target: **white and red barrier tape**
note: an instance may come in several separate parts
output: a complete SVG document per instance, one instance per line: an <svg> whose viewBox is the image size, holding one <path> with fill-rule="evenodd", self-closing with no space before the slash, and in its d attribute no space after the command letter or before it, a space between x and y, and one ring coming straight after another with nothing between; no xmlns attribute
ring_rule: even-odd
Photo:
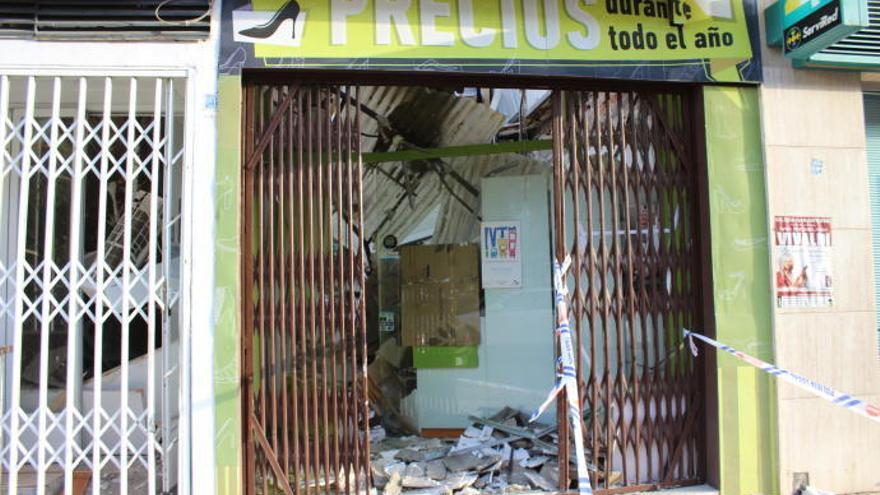
<svg viewBox="0 0 880 495"><path fill-rule="evenodd" d="M559 379L545 401L531 417L530 422L536 420L549 406L560 392L565 391L567 397L569 421L572 428L572 435L574 439L578 474L578 492L582 495L587 495L593 493L586 460L581 425L582 419L579 399L575 355L573 348L567 298L568 290L565 280L565 275L571 263L570 258L566 257L561 266L558 261L554 261L554 284L557 320L556 334L559 340L560 352L559 360L561 367L561 371L558 375Z"/></svg>
<svg viewBox="0 0 880 495"><path fill-rule="evenodd" d="M568 292L565 275L572 261L567 256L562 265L554 261L554 284L557 320L556 335L559 339L560 351L559 359L561 367L558 381L543 404L533 414L529 421L535 421L550 405L559 393L565 392L569 408L568 413L574 439L578 473L578 490L581 495L589 495L593 493L584 449L577 381L577 365L573 348L571 329L569 321L567 296ZM684 335L687 339L694 357L698 352L694 337L774 376L825 399L832 403L880 423L880 408L802 376L748 355L703 335L684 329Z"/></svg>
<svg viewBox="0 0 880 495"><path fill-rule="evenodd" d="M880 407L870 404L803 376L781 368L751 356L705 336L685 329L683 334L689 341L692 353L697 356L697 347L692 339L696 338L772 375L797 387L810 392L830 402L874 421L880 422Z"/></svg>

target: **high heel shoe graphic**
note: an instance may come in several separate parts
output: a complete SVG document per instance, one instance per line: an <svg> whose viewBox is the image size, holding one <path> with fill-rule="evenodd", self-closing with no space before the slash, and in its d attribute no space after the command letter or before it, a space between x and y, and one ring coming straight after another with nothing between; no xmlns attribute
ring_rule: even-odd
<svg viewBox="0 0 880 495"><path fill-rule="evenodd" d="M300 6L296 0L291 0L277 11L269 21L261 25L242 30L238 34L253 38L265 39L272 36L287 19L294 21L294 25L292 38L296 38L295 22L300 12Z"/></svg>

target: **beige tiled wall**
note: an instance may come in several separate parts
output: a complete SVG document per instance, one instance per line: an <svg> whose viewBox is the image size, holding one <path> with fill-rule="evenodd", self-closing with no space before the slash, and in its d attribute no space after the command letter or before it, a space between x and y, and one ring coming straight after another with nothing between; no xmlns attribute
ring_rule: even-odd
<svg viewBox="0 0 880 495"><path fill-rule="evenodd" d="M834 252L832 260L835 286L834 307L820 310L774 310L776 360L778 364L863 399L877 401L880 396L880 360L877 355L877 335L875 322L870 220L861 81L858 73L794 70L778 50L763 49L764 79L760 92L770 220L777 215L832 217ZM880 492L880 426L793 387L780 384L778 396L779 426L780 492L784 495L792 491L793 473L807 472L814 486L839 493ZM812 158L824 161L824 172L817 176L809 171ZM764 7L771 2L760 0Z"/></svg>

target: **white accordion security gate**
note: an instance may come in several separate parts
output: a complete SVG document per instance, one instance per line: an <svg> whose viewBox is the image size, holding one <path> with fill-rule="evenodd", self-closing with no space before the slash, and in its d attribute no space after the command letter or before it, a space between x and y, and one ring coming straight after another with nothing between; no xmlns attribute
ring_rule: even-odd
<svg viewBox="0 0 880 495"><path fill-rule="evenodd" d="M76 493L88 489L92 493L170 493L177 484L178 439L177 424L185 405L180 388L186 374L186 328L181 317L181 218L187 79L163 77L46 77L0 71L0 310L2 427L0 431L0 488L6 493Z"/></svg>

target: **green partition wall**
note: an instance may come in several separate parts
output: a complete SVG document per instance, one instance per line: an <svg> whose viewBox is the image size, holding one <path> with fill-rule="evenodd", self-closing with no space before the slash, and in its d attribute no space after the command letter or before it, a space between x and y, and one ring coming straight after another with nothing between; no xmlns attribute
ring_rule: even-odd
<svg viewBox="0 0 880 495"><path fill-rule="evenodd" d="M241 439L242 424L239 380L240 374L240 269L240 200L241 196L240 173L241 131L240 121L242 98L241 78L236 76L220 76L218 84L217 149L215 201L216 213L214 315L215 422L216 494L237 495L241 490ZM198 451L193 451L193 463L198 462Z"/></svg>
<svg viewBox="0 0 880 495"><path fill-rule="evenodd" d="M718 340L764 360L773 362L771 284L765 176L757 87L706 87L703 92L704 98L710 215L712 269L716 335ZM776 407L775 384L767 374L724 353L719 353L717 362L720 495L778 494ZM715 352L703 346L701 352Z"/></svg>

